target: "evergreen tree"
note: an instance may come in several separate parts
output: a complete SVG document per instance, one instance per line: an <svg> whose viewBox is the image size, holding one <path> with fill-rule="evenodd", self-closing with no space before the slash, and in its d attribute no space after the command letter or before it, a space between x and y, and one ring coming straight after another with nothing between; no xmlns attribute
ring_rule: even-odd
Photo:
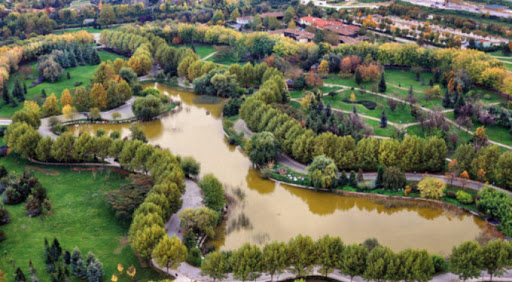
<svg viewBox="0 0 512 282"><path fill-rule="evenodd" d="M94 261L88 265L87 270L87 278L89 282L100 282L103 275L102 264L95 260L96 261Z"/></svg>
<svg viewBox="0 0 512 282"><path fill-rule="evenodd" d="M15 84L15 85L12 92L12 96L18 100L18 101L23 102L24 100L23 90L21 85L18 79L17 81L16 79Z"/></svg>
<svg viewBox="0 0 512 282"><path fill-rule="evenodd" d="M67 58L69 62L70 67L76 67L78 63L77 62L74 52L70 51L68 52L67 53Z"/></svg>
<svg viewBox="0 0 512 282"><path fill-rule="evenodd" d="M357 188L358 186L357 180L356 178L356 174L354 170L351 170L350 173L349 181L348 183L350 187Z"/></svg>
<svg viewBox="0 0 512 282"><path fill-rule="evenodd" d="M7 86L5 85L2 90L2 98L4 102L6 105L10 103L10 100L11 98L8 91Z"/></svg>
<svg viewBox="0 0 512 282"><path fill-rule="evenodd" d="M44 244L44 254L45 262L46 264L50 264L54 261L52 259L51 250L49 244L46 238L45 237Z"/></svg>
<svg viewBox="0 0 512 282"><path fill-rule="evenodd" d="M64 253L63 258L63 262L67 265L69 265L71 261L71 253L70 255L69 251L66 250Z"/></svg>
<svg viewBox="0 0 512 282"><path fill-rule="evenodd" d="M386 82L385 79L384 73L381 74L381 79L378 86L378 91L382 93L386 92L387 88Z"/></svg>
<svg viewBox="0 0 512 282"><path fill-rule="evenodd" d="M16 274L14 280L16 282L25 282L26 280L25 276L21 269L18 267L16 270Z"/></svg>
<svg viewBox="0 0 512 282"><path fill-rule="evenodd" d="M436 69L434 73L434 81L435 83L439 83L441 76L441 71L438 69Z"/></svg>
<svg viewBox="0 0 512 282"><path fill-rule="evenodd" d="M364 180L363 170L360 167L357 174L357 181L359 182L363 182Z"/></svg>
<svg viewBox="0 0 512 282"><path fill-rule="evenodd" d="M76 48L75 50L75 54L77 62L80 65L84 65L85 63L82 51L80 48Z"/></svg>
<svg viewBox="0 0 512 282"><path fill-rule="evenodd" d="M44 98L48 97L47 96L45 89L42 89L41 94L42 97Z"/></svg>
<svg viewBox="0 0 512 282"><path fill-rule="evenodd" d="M384 168L381 166L379 166L377 173L377 175L375 183L375 187L378 188L382 188L383 186L383 180Z"/></svg>
<svg viewBox="0 0 512 282"><path fill-rule="evenodd" d="M340 186L342 186L342 187L348 184L348 179L347 175L345 171L342 171L341 173L338 181Z"/></svg>
<svg viewBox="0 0 512 282"><path fill-rule="evenodd" d="M12 98L11 101L11 105L13 108L18 106L18 102L17 104L16 99Z"/></svg>
<svg viewBox="0 0 512 282"><path fill-rule="evenodd" d="M429 82L429 86L432 87L434 86L434 82L432 78L430 78Z"/></svg>
<svg viewBox="0 0 512 282"><path fill-rule="evenodd" d="M96 260L96 259L93 253L92 252L88 252L88 255L86 259L86 265L89 266L90 264L95 262Z"/></svg>
<svg viewBox="0 0 512 282"><path fill-rule="evenodd" d="M67 72L67 78L68 80L71 79L71 76L69 72Z"/></svg>
<svg viewBox="0 0 512 282"><path fill-rule="evenodd" d="M60 245L60 244L56 238L54 238L54 240L50 249L51 256L53 261L56 262L58 261L62 253L62 249Z"/></svg>
<svg viewBox="0 0 512 282"><path fill-rule="evenodd" d="M448 89L446 89L445 94L442 101L442 104L444 108L450 108L452 104L452 103Z"/></svg>
<svg viewBox="0 0 512 282"><path fill-rule="evenodd" d="M380 126L382 128L386 128L387 126L387 116L385 110L383 110L381 115Z"/></svg>
<svg viewBox="0 0 512 282"><path fill-rule="evenodd" d="M356 69L355 76L355 81L359 86L363 81L362 75L359 69Z"/></svg>
<svg viewBox="0 0 512 282"><path fill-rule="evenodd" d="M83 265L83 261L82 256L80 250L76 247L75 247L71 255L70 265L71 269L71 273L76 276L80 277L83 274L80 272L85 271L85 269Z"/></svg>
<svg viewBox="0 0 512 282"><path fill-rule="evenodd" d="M411 96L413 95L414 89L413 91L413 86L411 85L408 91L408 95Z"/></svg>
<svg viewBox="0 0 512 282"><path fill-rule="evenodd" d="M89 64L94 65L100 64L101 60L98 53L95 49L93 49L90 56Z"/></svg>
<svg viewBox="0 0 512 282"><path fill-rule="evenodd" d="M23 90L24 96L28 93L27 90L27 86L25 81L23 84Z"/></svg>
<svg viewBox="0 0 512 282"><path fill-rule="evenodd" d="M455 101L454 108L454 114L455 118L458 118L460 114L461 109L465 104L465 99L463 94L459 94L458 96L457 94L457 100Z"/></svg>

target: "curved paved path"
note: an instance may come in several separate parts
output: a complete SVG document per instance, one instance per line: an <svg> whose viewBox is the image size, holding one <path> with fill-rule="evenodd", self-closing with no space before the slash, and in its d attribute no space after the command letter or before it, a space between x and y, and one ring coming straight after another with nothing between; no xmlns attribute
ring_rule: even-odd
<svg viewBox="0 0 512 282"><path fill-rule="evenodd" d="M307 174L307 166L303 164L296 161L286 154L282 154L278 160L279 163L286 166L292 170L303 174ZM407 172L406 177L408 180L419 181L423 179L426 175L440 179L447 184L452 183L452 179L444 175L436 174L427 174L423 173ZM483 183L471 180L466 180L459 178L453 178L453 185L464 187L478 191L486 185ZM240 118L233 126L235 130L239 132L243 132L245 137L249 138L253 133L247 126L245 122ZM375 180L377 176L377 172L367 172L363 173L363 177L367 180ZM512 192L493 185L487 185L493 188L504 192L508 194L512 195Z"/></svg>

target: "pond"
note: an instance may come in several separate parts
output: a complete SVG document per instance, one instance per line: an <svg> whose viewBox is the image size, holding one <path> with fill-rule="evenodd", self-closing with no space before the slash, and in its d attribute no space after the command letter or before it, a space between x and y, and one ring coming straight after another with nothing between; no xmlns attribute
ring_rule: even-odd
<svg viewBox="0 0 512 282"><path fill-rule="evenodd" d="M225 230L213 243L221 249L227 250L237 248L246 242L261 244L275 240L286 241L300 233L311 236L316 239L326 234L340 236L345 243L359 243L368 238L377 238L379 242L397 251L408 248L419 248L445 255L449 254L453 246L467 240L472 240L479 236L487 223L478 217L465 213L457 214L435 207L417 207L415 203L407 201L399 207L388 208L381 200L345 197L328 193L323 193L277 184L271 181L261 179L257 171L252 168L249 160L240 148L228 144L223 132L222 123L222 103L197 105L193 102L198 95L173 89L159 83L151 83L144 86L154 86L171 96L173 100L182 101L182 107L159 120L143 123L142 126L150 143L169 149L174 153L183 156L192 156L201 163L201 174L212 173L224 184L227 192L235 203L231 206L226 222L218 229ZM76 134L85 131L95 133L100 127L106 131L119 130L124 137L129 134L129 124L103 125L94 124L75 126L69 129Z"/></svg>

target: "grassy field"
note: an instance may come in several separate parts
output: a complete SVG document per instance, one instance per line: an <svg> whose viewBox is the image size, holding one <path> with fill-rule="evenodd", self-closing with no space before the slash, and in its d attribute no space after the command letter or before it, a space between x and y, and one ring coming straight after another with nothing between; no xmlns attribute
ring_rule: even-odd
<svg viewBox="0 0 512 282"><path fill-rule="evenodd" d="M14 271L13 264L20 267L27 276L29 260L32 260L41 281L50 281L49 276L46 271L43 259L44 239L52 240L56 237L63 248L71 251L77 245L85 256L91 250L103 264L105 274L104 281L110 281L111 274L117 274L117 264L122 263L126 267L133 265L137 268L136 279L146 281L152 279L157 279L161 276L149 268L142 268L127 239L127 233L129 226L129 221L122 221L116 218L106 199L105 193L114 189L118 189L120 184L126 182L125 177L115 172L98 171L95 177L91 171L74 171L69 167L63 167L33 166L26 161L20 159L14 153L0 160L0 163L4 164L9 172L23 173L27 165L31 165L31 170L47 190L48 196L52 203L52 210L50 215L42 215L35 218L28 218L22 204L11 206L6 206L11 216L11 222L1 227L8 239L0 243L3 255L0 259L0 268L10 276ZM43 168L48 171L43 172L33 168ZM53 175L48 174L49 170Z"/></svg>
<svg viewBox="0 0 512 282"><path fill-rule="evenodd" d="M28 65L34 68L34 72L31 78L26 80L27 88L28 92L26 96L26 100L33 100L40 96L42 90L44 89L48 96L54 93L59 98L63 90L67 88L68 89L74 88L75 83L80 82L84 83L80 86L85 86L90 83L90 81L99 65L88 65L65 69L64 73L69 72L71 77L68 81L65 74L59 81L52 83L48 82L44 82L32 88L29 87L32 82L37 79L38 75L36 69L37 62L33 62ZM5 117L10 117L17 111L23 107L22 102L16 107L12 107L10 104L6 106L2 100L0 108L0 116ZM100 51L99 54L102 61L113 60L117 58L124 58L118 55L104 51ZM19 75L14 73L11 77L8 83L9 90L12 91L15 80Z"/></svg>
<svg viewBox="0 0 512 282"><path fill-rule="evenodd" d="M367 125L371 126L374 130L374 134L378 136L388 137L392 137L396 130L393 126L389 125L385 128L381 128L380 126L380 122L378 121L367 119L363 119L363 120Z"/></svg>
<svg viewBox="0 0 512 282"><path fill-rule="evenodd" d="M409 123L415 121L414 117L412 117L410 113L409 107L407 104L402 111L399 106L392 112L390 108L387 103L388 99L374 95L369 93L361 94L359 92L350 90L346 90L346 91L338 93L335 97L327 96L323 98L325 104L331 104L331 107L347 111L352 111L354 106L356 106L357 112L362 115L366 115L371 117L380 118L381 116L382 110L385 110L389 121L396 123ZM361 101L363 100L372 101L378 104L377 108L370 110L360 104L356 104L346 103L341 100L345 98L350 99L351 92L352 93L356 94L356 101Z"/></svg>
<svg viewBox="0 0 512 282"><path fill-rule="evenodd" d="M88 32L91 33L100 33L105 29L96 29L92 27L80 27L82 28L78 28L59 30L55 30L54 33L56 34L71 33L81 31L83 30Z"/></svg>

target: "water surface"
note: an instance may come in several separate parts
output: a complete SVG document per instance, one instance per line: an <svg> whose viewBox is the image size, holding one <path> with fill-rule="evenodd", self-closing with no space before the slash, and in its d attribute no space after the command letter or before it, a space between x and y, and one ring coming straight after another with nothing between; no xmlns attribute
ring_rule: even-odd
<svg viewBox="0 0 512 282"><path fill-rule="evenodd" d="M192 156L201 163L201 174L214 173L232 197L238 199L232 191L238 186L245 197L234 204L226 222L220 227L226 231L214 243L222 249L234 249L246 242L261 244L274 240L286 241L300 233L309 235L316 239L326 234L340 236L345 243L358 243L374 236L381 243L398 251L407 248L422 248L442 254L449 254L453 246L477 238L486 222L470 214L456 215L436 207L420 208L416 207L388 208L372 199L344 197L328 193L321 193L279 184L261 179L239 147L229 146L224 136L221 117L222 105L194 105L195 94L176 90L160 84L151 84L145 86L155 86L169 95L175 100L181 100L183 107L159 120L141 124L150 143L169 149L174 153L184 156ZM129 134L129 124L107 125L94 125L73 126L70 130L76 134L83 131L94 133L97 129L118 130L124 137Z"/></svg>

